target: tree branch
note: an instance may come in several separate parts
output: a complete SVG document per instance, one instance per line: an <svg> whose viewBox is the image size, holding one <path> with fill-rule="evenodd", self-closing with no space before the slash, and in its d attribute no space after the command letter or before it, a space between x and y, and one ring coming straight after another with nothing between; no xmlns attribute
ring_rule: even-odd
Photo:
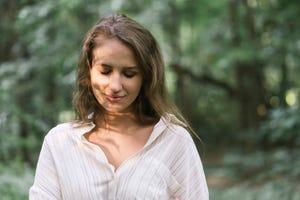
<svg viewBox="0 0 300 200"><path fill-rule="evenodd" d="M181 75L185 75L189 77L193 80L200 83L209 84L220 88L226 91L229 96L231 97L235 95L236 93L235 89L227 83L223 81L215 79L214 77L205 74L199 75L198 75L194 73L186 68L181 66L181 65L174 63L175 64L171 64L171 68L173 69L176 74Z"/></svg>

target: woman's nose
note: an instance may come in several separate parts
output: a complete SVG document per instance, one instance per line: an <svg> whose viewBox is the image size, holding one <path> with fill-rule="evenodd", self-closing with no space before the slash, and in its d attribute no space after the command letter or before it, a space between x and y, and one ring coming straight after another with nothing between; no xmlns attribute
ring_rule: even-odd
<svg viewBox="0 0 300 200"><path fill-rule="evenodd" d="M110 88L113 92L119 92L122 88L121 76L117 74L113 74L110 78L110 84L109 82Z"/></svg>

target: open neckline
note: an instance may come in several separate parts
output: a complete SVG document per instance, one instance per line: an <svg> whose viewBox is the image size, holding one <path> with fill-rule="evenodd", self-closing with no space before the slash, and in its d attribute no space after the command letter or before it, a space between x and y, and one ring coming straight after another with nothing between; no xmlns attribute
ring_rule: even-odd
<svg viewBox="0 0 300 200"><path fill-rule="evenodd" d="M164 120L161 118L153 127L151 132L149 136L144 145L135 152L122 161L118 167L109 162L109 160L107 156L103 150L100 146L90 141L84 136L95 127L95 125L96 124L92 123L94 125L90 127L90 129L85 129L85 131L81 133L81 140L86 144L87 144L102 155L103 160L101 161L107 163L110 167L114 174L116 174L131 160L135 158L139 159L138 158L138 155L152 143L163 131L166 127Z"/></svg>

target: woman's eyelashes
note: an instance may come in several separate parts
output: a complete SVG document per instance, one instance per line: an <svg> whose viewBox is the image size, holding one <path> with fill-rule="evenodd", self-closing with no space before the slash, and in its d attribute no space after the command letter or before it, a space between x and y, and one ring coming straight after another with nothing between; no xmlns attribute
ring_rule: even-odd
<svg viewBox="0 0 300 200"><path fill-rule="evenodd" d="M134 77L137 73L138 72L132 71L126 71L122 73L124 74L124 76L128 78L130 78Z"/></svg>
<svg viewBox="0 0 300 200"><path fill-rule="evenodd" d="M111 73L111 70L100 70L100 73L103 75L107 75Z"/></svg>
<svg viewBox="0 0 300 200"><path fill-rule="evenodd" d="M124 70L121 72L125 77L130 78L132 78L138 74L138 72L130 70ZM113 71L112 69L108 69L102 68L104 69L99 70L102 75L110 75Z"/></svg>

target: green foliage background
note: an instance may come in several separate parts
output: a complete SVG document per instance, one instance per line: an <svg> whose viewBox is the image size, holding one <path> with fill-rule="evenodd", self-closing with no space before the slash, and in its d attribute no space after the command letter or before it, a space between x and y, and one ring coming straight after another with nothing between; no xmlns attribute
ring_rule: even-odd
<svg viewBox="0 0 300 200"><path fill-rule="evenodd" d="M72 99L77 61L83 37L89 28L100 18L109 14L118 12L126 14L141 23L154 34L161 46L165 60L167 75L167 85L170 93L203 141L199 147L206 173L212 199L296 199L300 197L300 163L299 159L300 139L299 129L300 123L299 113L300 37L300 6L298 0L221 0L217 1L201 0L163 0L159 1L143 0L89 0L43 0L0 0L0 169L0 196L4 199L26 199L28 188L32 184L34 171L42 141L48 130L56 124L70 120L73 118Z"/></svg>

